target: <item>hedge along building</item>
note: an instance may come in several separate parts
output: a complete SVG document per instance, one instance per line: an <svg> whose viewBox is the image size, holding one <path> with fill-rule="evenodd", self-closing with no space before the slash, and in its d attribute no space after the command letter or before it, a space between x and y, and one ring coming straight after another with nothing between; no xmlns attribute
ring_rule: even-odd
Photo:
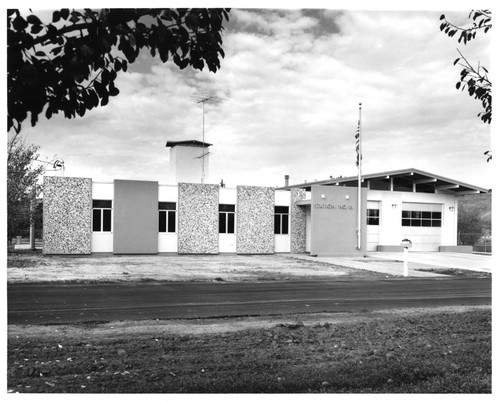
<svg viewBox="0 0 500 403"><path fill-rule="evenodd" d="M412 240L414 250L457 250L457 195L465 193L481 193L487 190L413 169L363 176L361 195L361 248L357 248L357 212L358 200L357 177L336 179L276 188L251 186L240 186L232 189L209 183L208 149L211 144L193 140L167 143L170 150L171 184L161 184L154 181L116 180L106 183L96 182L89 178L44 177L44 254L88 254L92 253L141 254L173 253L184 254L207 254L230 253L244 254L309 253L316 255L349 255L378 250L401 250L400 241L405 238Z"/></svg>

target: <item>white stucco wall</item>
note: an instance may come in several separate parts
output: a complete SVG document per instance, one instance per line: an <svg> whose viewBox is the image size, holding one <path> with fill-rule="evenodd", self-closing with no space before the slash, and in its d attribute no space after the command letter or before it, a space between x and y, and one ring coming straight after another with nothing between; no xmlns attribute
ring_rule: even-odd
<svg viewBox="0 0 500 403"><path fill-rule="evenodd" d="M219 204L232 204L236 205L237 203L237 192L236 188L221 188L219 191Z"/></svg>
<svg viewBox="0 0 500 403"><path fill-rule="evenodd" d="M441 194L402 192L392 192L386 191L368 190L367 199L371 201L380 201L379 245L399 245L405 234L407 235L412 231L411 227L403 227L401 223L402 209L403 203L430 203L442 205L442 221L440 229L440 245L456 245L457 231L457 203L454 195ZM428 228L430 236L435 236L438 232L436 228Z"/></svg>
<svg viewBox="0 0 500 403"><path fill-rule="evenodd" d="M202 176L202 172L204 172L204 179L203 183L210 183L209 162L210 156L208 148L193 146L188 146L178 145L170 149L170 182L176 184L181 182L188 183L201 183ZM204 160L204 171L202 168L202 155L205 155Z"/></svg>

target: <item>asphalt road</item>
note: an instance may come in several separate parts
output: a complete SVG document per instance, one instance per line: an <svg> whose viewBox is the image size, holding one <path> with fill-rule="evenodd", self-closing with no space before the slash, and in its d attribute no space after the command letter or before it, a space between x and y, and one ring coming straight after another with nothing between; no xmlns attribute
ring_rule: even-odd
<svg viewBox="0 0 500 403"><path fill-rule="evenodd" d="M158 282L79 284L9 284L7 289L8 305L8 324L56 324L82 322L128 320L197 318L268 315L291 313L343 312L395 308L491 304L492 285L490 278L412 278L411 279L307 281L286 281L235 283Z"/></svg>

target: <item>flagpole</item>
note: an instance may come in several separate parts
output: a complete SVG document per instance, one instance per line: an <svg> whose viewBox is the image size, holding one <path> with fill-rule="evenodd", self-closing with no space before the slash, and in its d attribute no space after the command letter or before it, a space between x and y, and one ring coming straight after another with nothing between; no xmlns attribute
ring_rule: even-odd
<svg viewBox="0 0 500 403"><path fill-rule="evenodd" d="M361 134L362 130L361 125L361 109L362 103L359 103L359 116L358 127L357 150L357 156L358 178L358 201L357 205L358 209L357 214L358 212L357 223L357 250L361 250L361 204L362 206L361 199L361 182L362 160L362 147Z"/></svg>

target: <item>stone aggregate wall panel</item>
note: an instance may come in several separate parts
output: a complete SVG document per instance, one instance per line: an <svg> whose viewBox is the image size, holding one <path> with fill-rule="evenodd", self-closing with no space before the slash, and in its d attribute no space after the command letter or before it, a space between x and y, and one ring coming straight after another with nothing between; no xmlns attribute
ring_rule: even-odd
<svg viewBox="0 0 500 403"><path fill-rule="evenodd" d="M306 206L297 206L295 202L306 199L306 193L305 189L292 188L291 191L291 253L306 253Z"/></svg>
<svg viewBox="0 0 500 403"><path fill-rule="evenodd" d="M274 188L267 187L237 186L237 254L274 254Z"/></svg>
<svg viewBox="0 0 500 403"><path fill-rule="evenodd" d="M92 182L91 178L44 177L43 200L43 254L91 254L91 225L92 203Z"/></svg>
<svg viewBox="0 0 500 403"><path fill-rule="evenodd" d="M179 183L178 212L178 254L218 254L219 244L218 221L219 185L184 183Z"/></svg>

